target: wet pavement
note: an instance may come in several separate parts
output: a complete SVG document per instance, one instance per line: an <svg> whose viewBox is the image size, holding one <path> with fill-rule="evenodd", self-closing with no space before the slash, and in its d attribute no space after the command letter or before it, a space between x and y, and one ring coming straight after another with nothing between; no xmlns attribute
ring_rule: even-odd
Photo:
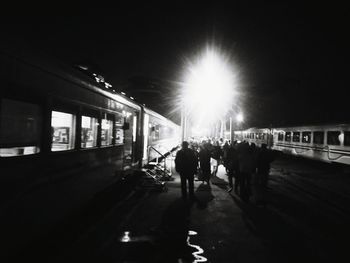
<svg viewBox="0 0 350 263"><path fill-rule="evenodd" d="M120 200L114 195L119 195L120 188L111 187L109 191L99 196L78 216L66 226L57 230L47 243L46 247L42 247L42 252L32 254L37 261L48 262L182 262L328 262L338 262L339 253L328 248L329 243L340 244L341 240L340 236L332 236L332 223L323 219L313 212L310 216L306 211L311 211L311 206L315 207L315 200L311 203L299 201L301 194L282 187L286 185L285 170L288 163L278 162L273 164L267 207L256 206L253 198L248 202L244 202L234 192L228 193L227 177L223 166L220 166L217 176L211 178L210 184L195 181L195 199L185 199L181 198L180 177L174 172L171 180L166 182L165 189L139 184L134 188L121 187L128 193ZM313 229L311 225L321 225L328 230L323 232L317 228ZM309 223L316 217L320 219L318 224ZM329 234L324 239L318 238L325 233ZM293 199L293 192L299 199ZM280 183L277 178L285 178ZM294 163L291 168L296 168ZM66 237L63 233L69 233Z"/></svg>
<svg viewBox="0 0 350 263"><path fill-rule="evenodd" d="M57 262L69 259L75 259L81 261L108 262L248 262L295 262L300 253L294 253L298 246L293 244L292 254L290 246L292 242L298 242L298 233L294 231L269 212L266 208L258 207L252 204L242 202L239 197L226 191L228 187L224 168L220 165L217 177L212 178L210 184L195 181L195 200L181 199L180 179L177 173L173 174L173 181L166 182L166 191L142 191L139 197L130 204L125 212L119 207L115 207L99 222L95 225L63 255L57 258Z"/></svg>

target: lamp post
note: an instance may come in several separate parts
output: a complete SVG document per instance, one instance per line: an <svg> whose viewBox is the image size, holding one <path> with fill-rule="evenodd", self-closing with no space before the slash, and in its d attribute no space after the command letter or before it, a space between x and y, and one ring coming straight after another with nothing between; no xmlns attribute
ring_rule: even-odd
<svg viewBox="0 0 350 263"><path fill-rule="evenodd" d="M181 110L181 141L183 142L185 140L186 136L187 122L187 118L186 114L185 107L182 107Z"/></svg>

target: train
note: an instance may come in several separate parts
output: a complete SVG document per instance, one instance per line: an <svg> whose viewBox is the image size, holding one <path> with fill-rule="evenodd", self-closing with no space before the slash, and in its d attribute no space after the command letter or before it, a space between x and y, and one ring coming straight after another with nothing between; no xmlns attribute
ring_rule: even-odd
<svg viewBox="0 0 350 263"><path fill-rule="evenodd" d="M0 50L0 78L1 86L0 109L0 213L2 233L10 233L3 236L8 244L29 243L30 239L48 231L54 225L113 183L122 180L157 157L165 155L179 146L181 138L179 125L135 100L117 91L98 74L93 72L87 72L83 66L72 66L42 53L25 50L14 51L10 48Z"/></svg>
<svg viewBox="0 0 350 263"><path fill-rule="evenodd" d="M350 165L350 124L323 124L321 125L309 125L288 127L272 128L251 128L243 130L238 130L234 132L234 140L245 141L251 143L255 143L258 147L265 143L270 149L293 155L330 163L338 163L348 165Z"/></svg>

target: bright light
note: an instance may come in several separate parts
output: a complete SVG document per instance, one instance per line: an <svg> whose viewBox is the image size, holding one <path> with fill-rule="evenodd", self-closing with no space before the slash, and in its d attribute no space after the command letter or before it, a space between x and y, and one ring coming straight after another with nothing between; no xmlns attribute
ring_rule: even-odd
<svg viewBox="0 0 350 263"><path fill-rule="evenodd" d="M243 119L243 115L244 114L241 113L237 114L236 119L236 121L239 123L243 122L244 118Z"/></svg>
<svg viewBox="0 0 350 263"><path fill-rule="evenodd" d="M228 58L220 54L213 49L208 48L205 53L201 56L196 63L191 63L187 70L187 75L185 79L182 96L184 105L188 114L201 123L202 122L208 123L217 120L224 115L231 109L235 92L235 84L233 71Z"/></svg>

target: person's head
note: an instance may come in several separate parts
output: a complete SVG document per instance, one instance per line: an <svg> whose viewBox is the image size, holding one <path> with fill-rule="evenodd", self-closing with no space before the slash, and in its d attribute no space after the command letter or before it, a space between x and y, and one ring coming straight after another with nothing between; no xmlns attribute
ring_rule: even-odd
<svg viewBox="0 0 350 263"><path fill-rule="evenodd" d="M183 149L187 149L189 145L190 144L186 141L183 141L182 143L182 147Z"/></svg>

